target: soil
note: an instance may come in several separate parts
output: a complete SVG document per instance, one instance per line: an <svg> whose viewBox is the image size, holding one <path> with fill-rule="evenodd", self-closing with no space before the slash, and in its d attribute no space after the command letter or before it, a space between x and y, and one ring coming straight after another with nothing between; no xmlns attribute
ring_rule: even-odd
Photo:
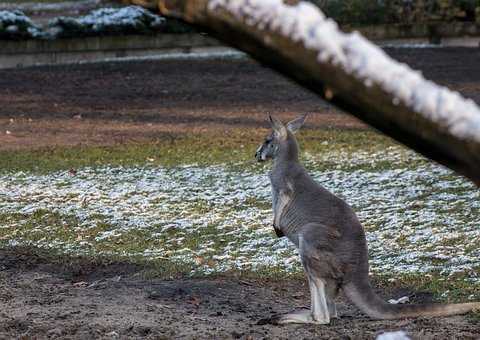
<svg viewBox="0 0 480 340"><path fill-rule="evenodd" d="M76 260L71 263L55 264L27 249L0 250L0 339L40 339L49 338L88 339L96 338L111 339L143 338L148 339L362 339L370 339L385 331L405 330L414 339L478 339L480 329L478 323L465 316L442 318L422 318L393 321L374 321L362 314L340 297L338 306L341 318L333 320L330 325L273 325L267 322L272 316L308 306L309 296L304 280L244 280L233 277L209 279L147 280L142 278L140 267L127 263L115 263L107 265ZM379 293L395 297L409 295L413 302L429 302L429 293L416 293L407 289Z"/></svg>
<svg viewBox="0 0 480 340"><path fill-rule="evenodd" d="M260 320L307 305L309 297L304 280L243 280L238 278L147 280L140 274L146 269L126 262L105 265L84 261L60 264L38 255L39 249L0 249L0 338L67 338L81 339L102 338L201 339L212 338L271 339L356 339L373 338L382 331L403 329L416 339L472 339L480 337L480 324L469 316L430 319L424 318L394 321L372 321L340 298L339 309L342 318L334 320L331 325L321 326L257 324ZM266 113L274 113L283 118L311 111L310 128L337 127L360 129L367 128L361 122L330 107L315 96L250 60L190 60L186 61L152 61L75 65L6 70L0 70L0 150L11 150L58 146L105 145L162 140L166 135L210 131L224 132L230 129L266 127ZM389 53L423 71L427 77L455 89L480 103L480 49L391 49ZM381 290L380 295L391 297L410 295L415 303L429 301L429 294L404 289Z"/></svg>
<svg viewBox="0 0 480 340"><path fill-rule="evenodd" d="M0 149L12 149L59 145L107 145L131 142L145 142L164 138L165 134L225 130L244 127L253 129L266 124L266 117L269 112L290 116L305 112L324 112L321 124L363 126L358 121L345 115L339 115L312 94L292 84L269 70L247 60L237 61L219 61L192 60L187 62L167 61L113 63L20 69L0 71Z"/></svg>
<svg viewBox="0 0 480 340"><path fill-rule="evenodd" d="M145 142L162 139L174 133L202 132L206 130L223 131L241 127L254 129L262 126L267 127L266 113L274 113L284 118L310 111L309 126L314 128L329 127L366 128L359 121L336 110L311 93L295 85L269 70L249 60L199 60L171 61L147 61L74 65L5 70L0 70L0 150L54 146L91 145L108 145L132 142ZM426 49L391 49L387 51L396 58L422 70L427 77L461 92L480 103L480 68L478 64L480 49L456 48Z"/></svg>

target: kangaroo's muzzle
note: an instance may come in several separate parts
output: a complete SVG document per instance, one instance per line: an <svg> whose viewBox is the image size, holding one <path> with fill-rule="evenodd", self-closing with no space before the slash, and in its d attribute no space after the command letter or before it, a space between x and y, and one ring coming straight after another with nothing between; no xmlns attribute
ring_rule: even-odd
<svg viewBox="0 0 480 340"><path fill-rule="evenodd" d="M266 160L264 155L263 154L263 150L262 145L260 148L259 146L259 150L258 148L255 154L255 157L258 162L262 162Z"/></svg>

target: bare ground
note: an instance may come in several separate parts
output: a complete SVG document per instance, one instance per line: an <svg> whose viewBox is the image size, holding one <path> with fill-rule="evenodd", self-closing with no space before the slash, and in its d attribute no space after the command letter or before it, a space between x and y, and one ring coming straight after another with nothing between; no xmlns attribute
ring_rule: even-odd
<svg viewBox="0 0 480 340"><path fill-rule="evenodd" d="M371 339L383 331L404 329L415 339L478 339L479 325L465 316L431 319L423 318L394 321L372 321L345 302L342 297L339 302L339 312L343 317L333 320L331 325L320 326L300 325L278 326L265 323L263 319L298 308L308 306L308 292L303 280L245 280L230 277L210 279L147 280L142 278L140 267L126 263L115 263L107 265L76 260L62 265L53 264L41 256L33 255L31 250L16 249L12 250L0 250L0 338L9 339L19 337L23 339L63 338L86 339L96 338L197 339ZM396 289L381 293L394 296L410 295L415 302L427 302L431 296L427 293L416 293L407 289Z"/></svg>
<svg viewBox="0 0 480 340"><path fill-rule="evenodd" d="M106 63L6 70L0 70L0 150L52 146L91 145L108 145L132 142L145 142L164 139L172 134L212 130L221 132L240 127L255 128L266 124L265 118L267 113L275 113L283 117L308 112L313 113L308 121L312 128L330 127L365 128L356 118L339 113L317 97L253 62L246 60L189 60L185 61L166 61ZM480 49L449 48L445 49L394 49L388 50L393 56L423 71L427 77L458 91L480 103L480 68L478 64Z"/></svg>
<svg viewBox="0 0 480 340"><path fill-rule="evenodd" d="M334 112L315 96L292 84L272 72L249 61L162 61L149 63L145 62L119 63L35 68L0 71L0 149L11 149L47 146L88 144L107 145L131 142L143 142L165 138L165 135L210 130L222 132L233 128L266 126L266 114L270 112L285 115L307 112L323 112L322 119L312 121L322 125L363 126L355 119Z"/></svg>
<svg viewBox="0 0 480 340"><path fill-rule="evenodd" d="M328 326L290 326L256 325L263 318L309 304L304 281L243 280L238 278L146 280L140 273L146 269L127 263L117 263L106 266L85 261L72 261L61 265L38 255L38 250L3 249L0 255L0 338L116 338L222 338L259 339L263 338L308 339L372 338L383 330L405 329L417 339L458 339L479 338L480 330L478 320L465 316L436 319L417 319L388 322L370 320L342 300L340 306L341 319ZM282 117L313 111L310 123L315 128L327 127L366 128L362 123L333 109L309 93L250 61L203 61L167 61L116 63L47 67L0 71L0 150L28 149L41 147L87 145L108 145L161 140L173 134L209 131L223 132L240 127L255 129L265 123L266 112L278 113ZM422 69L428 77L447 85L480 102L480 49L424 49L420 50L390 50L393 55ZM429 294L391 288L382 289L381 295L393 297L409 294L417 301L428 301Z"/></svg>

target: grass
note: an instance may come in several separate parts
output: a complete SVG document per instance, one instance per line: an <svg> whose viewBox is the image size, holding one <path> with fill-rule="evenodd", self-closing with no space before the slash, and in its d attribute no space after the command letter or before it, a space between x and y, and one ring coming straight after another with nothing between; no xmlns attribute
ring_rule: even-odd
<svg viewBox="0 0 480 340"><path fill-rule="evenodd" d="M96 147L57 148L22 151L0 151L0 243L1 247L26 246L47 250L58 261L68 261L79 256L97 263L123 262L132 263L144 268L143 276L164 278L233 275L238 277L278 279L303 277L294 249L284 240L277 240L271 228L271 207L268 182L265 174L270 166L256 163L253 158L254 152L266 132L237 129L228 132L228 138L222 133L210 133L169 138L155 143ZM436 299L443 301L460 301L472 297L480 301L479 266L469 270L448 270L477 259L478 248L475 243L478 227L475 222L480 216L478 196L470 184L372 131L324 129L302 131L298 138L303 150L302 158L309 170L329 189L344 197L356 210L368 233L372 268L376 282L385 287L405 287L432 292ZM460 265L454 261L463 258Z"/></svg>
<svg viewBox="0 0 480 340"><path fill-rule="evenodd" d="M253 157L255 150L262 141L263 135L247 130L228 131L228 138L221 134L201 134L169 138L153 143L134 144L100 147L87 146L47 148L32 150L0 151L0 172L12 172L25 171L39 173L73 169L89 166L98 167L104 165L116 166L155 165L170 167L186 164L210 165L215 164L228 164L233 165L239 162L244 166L257 166ZM316 131L306 130L299 139L306 154L320 154L335 151L339 154L346 155L359 150L368 155L380 150L386 150L390 147L394 147L395 143L389 139L371 131L342 131L330 129ZM328 158L321 166L328 168L338 165L338 160ZM386 162L375 162L376 166L385 167L390 164ZM359 167L354 164L345 164L345 166ZM362 165L368 169L368 164Z"/></svg>

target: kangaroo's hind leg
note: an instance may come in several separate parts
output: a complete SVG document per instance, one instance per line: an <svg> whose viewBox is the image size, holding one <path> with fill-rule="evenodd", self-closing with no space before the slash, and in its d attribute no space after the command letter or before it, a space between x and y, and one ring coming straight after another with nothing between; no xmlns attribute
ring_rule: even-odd
<svg viewBox="0 0 480 340"><path fill-rule="evenodd" d="M322 279L315 267L315 263L318 261L316 252L312 252L312 248L304 240L300 235L299 240L299 252L303 266L307 275L311 297L311 311L304 310L283 315L278 319L278 323L303 323L326 324L330 323L330 317L329 306L327 298L327 292L326 281Z"/></svg>
<svg viewBox="0 0 480 340"><path fill-rule="evenodd" d="M325 286L324 282L320 279L309 276L307 274L311 297L311 310L301 310L282 315L275 321L280 324L295 323L324 324L328 324L330 321L330 315L327 300Z"/></svg>
<svg viewBox="0 0 480 340"><path fill-rule="evenodd" d="M325 281L319 278L311 276L309 279L310 290L311 294L311 313L314 323L323 324L330 324L330 314L329 309L328 298L326 293L327 289L325 283Z"/></svg>
<svg viewBox="0 0 480 340"><path fill-rule="evenodd" d="M338 294L339 290L338 283L334 280L326 280L326 295L328 308L330 316L330 318L338 318L338 315L336 307L335 300Z"/></svg>

